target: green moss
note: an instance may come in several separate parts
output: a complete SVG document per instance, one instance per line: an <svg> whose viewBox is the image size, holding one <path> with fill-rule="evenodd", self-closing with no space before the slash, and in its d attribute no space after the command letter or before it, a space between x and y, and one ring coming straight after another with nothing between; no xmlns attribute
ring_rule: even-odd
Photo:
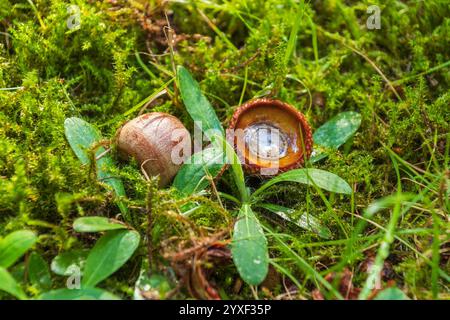
<svg viewBox="0 0 450 320"><path fill-rule="evenodd" d="M405 2L399 1L380 2L382 27L378 30L366 30L367 8L373 1L352 2L337 0L314 1L305 5L303 13L294 1L252 1L243 5L237 0L214 5L204 2L167 4L170 21L176 33L174 62L190 69L226 127L242 95L244 101L264 95L285 100L304 112L314 129L340 111L354 110L362 114L362 125L354 138L337 152L315 166L338 174L356 188L353 198L325 194L332 212L316 192L303 186L285 184L273 187L265 197L267 201L314 214L333 231L333 239L317 246L318 236L279 221L261 211L265 226L286 236L283 241L323 276L343 260L355 273L355 286L363 286L366 276L358 267L366 258L362 251L377 249L383 231L370 223L354 246L355 257L345 257L346 241L367 206L374 200L397 192L397 179L389 148L405 161L400 166L403 192L419 193L426 184L434 191L404 216L397 230L430 229L432 209L441 217L448 213L448 203L439 203L440 182L430 181L448 170L449 110L448 34L450 30L449 7L444 1ZM72 220L81 215L101 215L114 217L119 213L112 198L95 178L90 168L81 166L64 137L64 118L78 116L98 126L105 137L112 138L122 122L138 114L123 115L171 79L172 63L162 29L166 17L159 9L146 16L138 2L117 1L115 5L97 1L75 1L81 12L81 27L70 31L67 27L68 12L65 1L34 0L38 15L26 1L1 1L0 12L0 48L0 236L21 228L35 229L41 236L37 247L48 261L62 250L91 247L93 239L71 232ZM161 256L163 240L175 236L185 240L190 237L190 226L176 217L185 203L197 203L200 207L185 219L206 233L229 227L236 206L223 199L225 209L221 208L214 191L195 199L180 198L174 189L156 190L153 184L144 180L137 165L119 160L113 147L112 155L120 164L117 173L124 182L135 229L146 235L148 203L152 202L154 219L151 233L155 259L162 270L168 264ZM418 298L433 298L430 265L417 258L417 252L395 241L391 251L400 260L393 268L406 293ZM307 298L317 283L300 268L294 255L269 236L272 258L300 282L299 293ZM125 267L134 272L120 272L103 284L106 289L129 298L140 259L146 255L144 247L138 257ZM168 112L177 116L192 130L193 123L173 93L177 91L171 84L167 94L157 99L147 110ZM237 272L230 266L219 281L225 294L234 297L253 297L247 286L236 296L231 289ZM430 242L430 233L414 233L402 237L411 244ZM291 57L285 62L291 31L297 21L299 29ZM233 194L233 179L226 173L218 184L220 190ZM396 98L372 64L376 64L386 77L394 82L401 99ZM372 218L374 223L386 228L391 212L384 211ZM449 294L440 277L438 283L439 298ZM323 95L324 103L310 102L310 93ZM217 34L207 23L200 11L222 32ZM445 226L440 226L441 246L445 246ZM440 268L448 271L448 263L442 255ZM261 182L249 179L250 186L255 189ZM429 255L426 245L416 250ZM272 294L285 293L280 285ZM55 286L64 282L55 276ZM246 91L242 93L247 72ZM137 51L142 62L136 60Z"/></svg>

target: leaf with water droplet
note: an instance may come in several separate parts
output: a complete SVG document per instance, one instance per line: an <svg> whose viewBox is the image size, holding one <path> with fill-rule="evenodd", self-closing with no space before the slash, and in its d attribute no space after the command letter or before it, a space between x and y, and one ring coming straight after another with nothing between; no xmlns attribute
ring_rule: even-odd
<svg viewBox="0 0 450 320"><path fill-rule="evenodd" d="M268 271L268 265L269 259L268 254L267 241L263 231L258 220L248 204L244 204L239 213L238 219L234 227L232 246L232 252L233 260L237 268L240 275L245 282L252 285L259 285L265 278Z"/></svg>
<svg viewBox="0 0 450 320"><path fill-rule="evenodd" d="M328 150L336 150L355 134L361 123L361 116L359 113L352 111L349 111L340 113L317 129L313 135L313 139L316 146L315 147L312 155L309 161L313 163L318 161L326 157Z"/></svg>

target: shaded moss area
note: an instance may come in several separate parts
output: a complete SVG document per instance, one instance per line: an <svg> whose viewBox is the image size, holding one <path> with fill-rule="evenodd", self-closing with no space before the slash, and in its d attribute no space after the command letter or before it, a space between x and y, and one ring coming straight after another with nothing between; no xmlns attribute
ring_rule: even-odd
<svg viewBox="0 0 450 320"><path fill-rule="evenodd" d="M317 217L332 230L333 239L324 239L280 220L262 209L258 213L267 231L273 270L264 284L255 291L241 282L232 263L221 265L211 276L222 298L314 298L314 289L320 289L326 299L334 296L316 278L346 268L352 272L354 287L364 287L368 266L379 249L393 212L389 207L372 216L361 237L349 247L351 235L369 205L380 198L402 192L413 194L429 191L402 214L395 230L396 236L384 265L383 287L395 284L412 299L448 299L449 190L450 60L448 37L450 30L450 9L446 1L356 1L322 0L309 3L286 1L177 2L163 5L158 1L119 1L2 0L0 9L0 237L18 229L31 229L40 235L34 249L49 263L59 253L74 249L91 248L98 236L82 235L72 230L73 219L82 216L96 215L121 218L113 198L97 180L91 167L82 167L64 137L64 119L76 116L96 125L107 139L112 139L123 122L137 115L140 110L168 112L180 118L190 131L193 125L172 82L175 64L182 64L193 73L225 127L239 104L252 98L265 96L283 100L303 111L314 130L341 111L358 111L362 116L361 127L352 140L315 166L339 175L354 188L352 197L329 194L321 195L311 188L294 184L275 185L265 196L264 201L295 209L296 214L307 212ZM116 174L122 178L128 198L126 202L133 217L132 227L141 233L143 242L132 260L100 286L126 299L131 299L142 262L150 255L152 271L166 275L173 287L180 276L172 270L167 257L192 245L189 239L213 238L219 230L229 230L237 209L233 202L222 199L210 188L205 195L182 198L172 189L157 190L154 183L145 181L136 163L119 161L113 148L112 155L120 165ZM367 7L377 3L381 11L381 29L367 30ZM31 285L19 270L28 262L25 258L14 269L28 295L36 298L42 291ZM230 173L224 173L216 188L231 194L236 193ZM69 4L79 6L80 26L72 29L68 25L73 13L67 10ZM180 208L193 201L202 206L187 217L179 217ZM53 288L64 287L65 278L53 275ZM168 91L149 104L146 99L164 88ZM191 297L193 292L181 288L174 297ZM249 187L256 188L261 182L256 178L248 178ZM148 210L152 212L152 228L148 228ZM176 236L178 243L166 241ZM150 234L151 246L145 245Z"/></svg>

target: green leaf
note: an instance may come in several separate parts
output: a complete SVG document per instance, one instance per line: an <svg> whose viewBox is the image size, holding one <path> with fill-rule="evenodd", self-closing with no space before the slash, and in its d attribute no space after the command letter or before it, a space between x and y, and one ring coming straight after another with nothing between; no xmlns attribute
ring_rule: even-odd
<svg viewBox="0 0 450 320"><path fill-rule="evenodd" d="M4 291L20 299L25 299L27 298L25 294L19 285L9 272L4 268L0 266L0 291Z"/></svg>
<svg viewBox="0 0 450 320"><path fill-rule="evenodd" d="M121 179L113 175L112 173L115 169L115 165L112 159L109 155L104 155L99 159L97 160L96 165L97 175L97 179L111 188L118 198L122 198L126 197L124 186ZM122 213L123 213L125 218L129 220L128 215L129 217L128 209L124 202L120 200L116 200L117 205ZM103 149L102 146L96 153L96 157L98 152Z"/></svg>
<svg viewBox="0 0 450 320"><path fill-rule="evenodd" d="M235 182L240 194L242 202L247 202L249 196L249 192L245 184L245 179L242 167L239 158L234 149L227 141L225 138L219 135L215 135L213 138L214 144L216 148L220 148L224 150L225 158L227 163L231 164L231 166Z"/></svg>
<svg viewBox="0 0 450 320"><path fill-rule="evenodd" d="M20 230L11 233L4 238L0 240L0 267L8 268L12 265L28 250L34 245L37 240L37 237L34 232L27 230Z"/></svg>
<svg viewBox="0 0 450 320"><path fill-rule="evenodd" d="M328 155L326 149L331 149L336 150L350 138L352 137L359 127L361 123L361 116L358 112L349 111L347 112L342 112L324 124L315 131L313 137L314 143L320 148L315 148L313 155L310 159L311 162L316 162Z"/></svg>
<svg viewBox="0 0 450 320"><path fill-rule="evenodd" d="M352 190L348 183L338 176L332 173L323 170L317 169L307 168L309 169L297 169L286 172L270 180L264 184L257 190L253 194L253 198L260 194L268 188L277 183L282 182L295 182L319 187L320 188L332 192L346 194L351 194Z"/></svg>
<svg viewBox="0 0 450 320"><path fill-rule="evenodd" d="M399 288L395 287L391 287L383 290L378 293L374 299L375 300L410 300L409 297L404 294Z"/></svg>
<svg viewBox="0 0 450 320"><path fill-rule="evenodd" d="M92 125L81 119L74 117L70 118L67 118L64 123L66 137L72 149L83 165L89 165L90 161L89 150L95 143L100 142L102 138L99 132ZM104 151L104 148L102 151L96 150L99 154Z"/></svg>
<svg viewBox="0 0 450 320"><path fill-rule="evenodd" d="M91 216L93 217L82 217L75 220L73 224L73 229L78 232L98 232L111 230L122 229L126 229L125 225L119 223L113 222L109 219L105 217Z"/></svg>
<svg viewBox="0 0 450 320"><path fill-rule="evenodd" d="M234 262L242 279L247 283L253 285L259 285L265 278L268 271L268 265L269 259L268 254L267 241L258 220L248 204L244 204L239 212L238 221L235 223L231 250Z"/></svg>
<svg viewBox="0 0 450 320"><path fill-rule="evenodd" d="M211 141L213 137L214 133L219 133L224 136L224 131L220 122L215 112L207 98L203 95L197 82L191 75L187 69L182 66L177 66L177 76L181 97L187 110L194 122L201 122L202 130Z"/></svg>
<svg viewBox="0 0 450 320"><path fill-rule="evenodd" d="M63 276L71 276L75 268L80 271L80 275L82 275L86 259L89 253L89 250L75 250L71 251L65 252L56 256L52 261L51 265L51 269L55 274Z"/></svg>
<svg viewBox="0 0 450 320"><path fill-rule="evenodd" d="M276 214L282 218L292 223L293 223L299 227L317 234L321 237L327 239L331 238L332 235L330 229L322 225L318 219L310 214L302 213L299 217L294 220L290 215L294 214L295 210L278 205L272 204L266 203L268 204L257 204L257 206L263 208L272 212Z"/></svg>
<svg viewBox="0 0 450 320"><path fill-rule="evenodd" d="M96 288L71 289L63 288L65 289L59 289L47 292L41 295L38 299L45 300L121 300L118 297L104 290Z"/></svg>
<svg viewBox="0 0 450 320"><path fill-rule="evenodd" d="M224 156L222 152L222 149L211 147L196 153L189 158L183 165L178 172L174 180L173 185L176 188L183 194L187 196L203 190L208 186L210 182L207 178L207 171L212 178L216 177L219 173L224 165Z"/></svg>
<svg viewBox="0 0 450 320"><path fill-rule="evenodd" d="M36 252L32 252L29 259L28 269L28 273L30 281L32 285L42 289L48 290L52 285L52 281L47 262Z"/></svg>
<svg viewBox="0 0 450 320"><path fill-rule="evenodd" d="M83 287L93 287L119 269L133 254L139 245L140 237L136 231L124 230L114 230L107 233L99 239L88 255L84 270L84 276L82 280Z"/></svg>
<svg viewBox="0 0 450 320"><path fill-rule="evenodd" d="M96 128L84 120L74 117L66 119L64 124L66 137L72 149L83 165L89 165L91 160L89 152L94 145L102 140L102 136ZM126 197L125 190L121 179L114 176L112 172L116 169L113 161L109 154L103 153L106 151L104 147L98 147L95 152L96 163L97 179L108 186L118 197ZM126 206L122 201L118 200L117 204L119 208L124 215L128 216L128 210Z"/></svg>

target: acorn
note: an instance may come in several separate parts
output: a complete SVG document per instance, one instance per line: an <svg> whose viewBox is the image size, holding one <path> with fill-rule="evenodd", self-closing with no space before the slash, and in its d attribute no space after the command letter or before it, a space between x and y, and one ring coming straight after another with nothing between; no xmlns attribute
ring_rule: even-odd
<svg viewBox="0 0 450 320"><path fill-rule="evenodd" d="M278 100L263 98L249 101L237 109L232 118L227 136L229 141L234 147L247 173L273 176L283 172L303 166L305 162L311 155L313 142L311 129L303 114L288 104ZM232 132L232 139L228 138Z"/></svg>
<svg viewBox="0 0 450 320"><path fill-rule="evenodd" d="M159 175L159 187L163 187L170 183L183 163L191 155L191 141L190 134L179 119L169 114L160 112L153 112L144 114L125 123L118 131L116 137L117 148L120 156L126 159L135 158L141 167L148 176L155 176Z"/></svg>

